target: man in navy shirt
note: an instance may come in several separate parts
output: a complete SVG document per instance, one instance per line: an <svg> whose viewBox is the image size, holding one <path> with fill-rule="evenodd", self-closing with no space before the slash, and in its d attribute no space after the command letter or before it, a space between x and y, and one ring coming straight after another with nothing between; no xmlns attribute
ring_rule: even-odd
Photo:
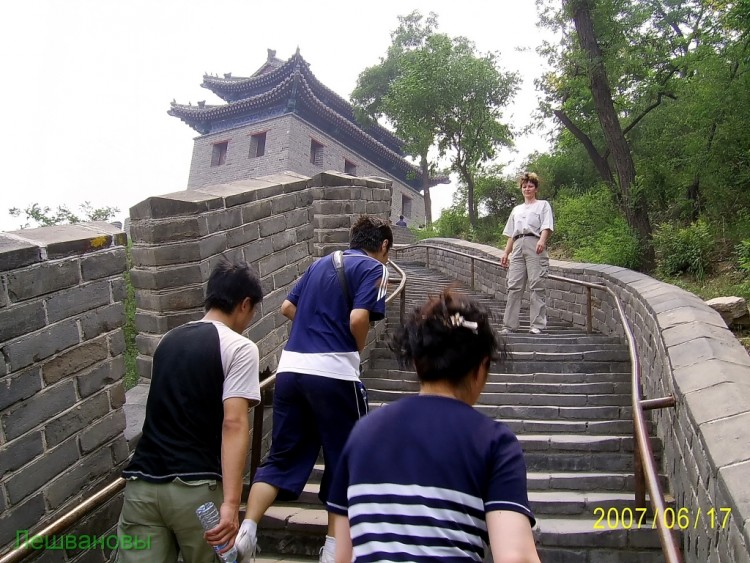
<svg viewBox="0 0 750 563"><path fill-rule="evenodd" d="M282 305L282 314L293 321L290 336L279 362L274 396L272 445L268 458L258 470L248 498L246 517L236 541L243 561L249 561L255 552L257 524L276 498L289 501L298 498L311 473L322 446L325 466L319 497L325 505L337 463L349 434L357 420L367 413L366 391L359 378L360 352L364 349L370 322L384 318L388 275L386 264L393 241L392 229L377 217L361 216L351 228L350 249L344 252L343 261L347 293L343 287L331 255L312 264L294 287ZM328 533L320 561L334 561L335 547L332 517L329 513Z"/></svg>

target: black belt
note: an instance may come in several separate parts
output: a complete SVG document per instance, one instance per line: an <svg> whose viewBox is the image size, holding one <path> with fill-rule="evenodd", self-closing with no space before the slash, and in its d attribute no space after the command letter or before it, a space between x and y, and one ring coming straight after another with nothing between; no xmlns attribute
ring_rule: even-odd
<svg viewBox="0 0 750 563"><path fill-rule="evenodd" d="M537 235L532 233L524 233L516 235L513 237L513 241L515 241L520 238L528 236L531 236L537 238L541 238Z"/></svg>

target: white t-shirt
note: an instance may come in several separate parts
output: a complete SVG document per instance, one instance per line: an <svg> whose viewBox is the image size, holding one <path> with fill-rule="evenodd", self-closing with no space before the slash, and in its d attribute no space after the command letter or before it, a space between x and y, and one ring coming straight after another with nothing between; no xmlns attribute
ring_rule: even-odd
<svg viewBox="0 0 750 563"><path fill-rule="evenodd" d="M523 203L514 207L510 215L503 231L504 236L513 237L522 234L532 234L539 237L542 231L546 229L553 230L553 217L551 207L548 201L544 200L537 200L531 204Z"/></svg>

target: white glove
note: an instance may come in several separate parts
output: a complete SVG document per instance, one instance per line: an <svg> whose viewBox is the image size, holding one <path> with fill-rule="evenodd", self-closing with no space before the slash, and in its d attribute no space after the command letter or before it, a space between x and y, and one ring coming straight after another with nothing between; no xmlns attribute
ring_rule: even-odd
<svg viewBox="0 0 750 563"><path fill-rule="evenodd" d="M239 558L237 563L250 563L255 560L256 551L260 551L257 547L257 525L249 519L244 519L235 541L235 546L238 552Z"/></svg>

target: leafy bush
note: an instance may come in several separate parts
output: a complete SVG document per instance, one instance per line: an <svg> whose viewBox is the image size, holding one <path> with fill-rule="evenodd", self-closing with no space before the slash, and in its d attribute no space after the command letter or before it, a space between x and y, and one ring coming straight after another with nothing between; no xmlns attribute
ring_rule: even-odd
<svg viewBox="0 0 750 563"><path fill-rule="evenodd" d="M750 274L750 239L742 241L735 247L739 268L745 272Z"/></svg>
<svg viewBox="0 0 750 563"><path fill-rule="evenodd" d="M464 211L453 208L444 209L439 219L434 224L438 237L455 238L461 238L470 240L469 236L471 232L468 216Z"/></svg>
<svg viewBox="0 0 750 563"><path fill-rule="evenodd" d="M569 191L561 192L554 202L555 228L551 242L566 255L577 261L615 265L635 269L640 265L640 253L638 240L616 208L609 190L604 185L582 194Z"/></svg>
<svg viewBox="0 0 750 563"><path fill-rule="evenodd" d="M701 279L711 271L711 255L715 245L715 241L708 224L704 220L699 220L686 227L680 227L670 223L664 223L654 233L654 246L657 257L657 267L662 274L669 276L685 273L691 274Z"/></svg>

